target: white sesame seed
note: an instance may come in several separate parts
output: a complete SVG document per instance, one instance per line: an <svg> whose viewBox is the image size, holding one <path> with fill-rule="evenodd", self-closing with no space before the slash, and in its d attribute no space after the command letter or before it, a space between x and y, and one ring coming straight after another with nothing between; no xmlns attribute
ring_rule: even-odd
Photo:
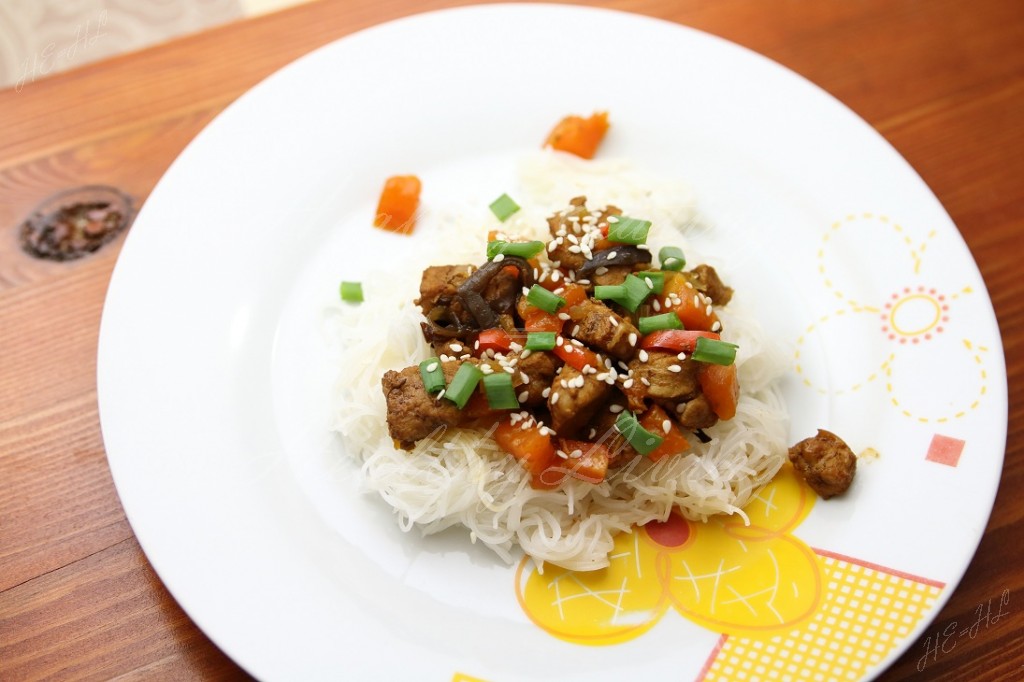
<svg viewBox="0 0 1024 682"><path fill-rule="evenodd" d="M557 240L553 240L548 243L547 248L547 252L552 252L557 248L558 244Z"/></svg>
<svg viewBox="0 0 1024 682"><path fill-rule="evenodd" d="M585 364L582 370L581 370L583 374L596 374L597 370L592 367L588 364Z"/></svg>
<svg viewBox="0 0 1024 682"><path fill-rule="evenodd" d="M427 365L426 370L428 372L432 372L436 371L438 367L438 363L436 362L431 362L431 363Z"/></svg>
<svg viewBox="0 0 1024 682"><path fill-rule="evenodd" d="M479 340L478 340L474 342L474 348L475 350L479 350L480 346Z"/></svg>
<svg viewBox="0 0 1024 682"><path fill-rule="evenodd" d="M685 403L678 403L676 407L676 412L678 413L682 413L685 409Z"/></svg>
<svg viewBox="0 0 1024 682"><path fill-rule="evenodd" d="M528 295L530 290L526 287L525 286L521 290L523 295Z"/></svg>
<svg viewBox="0 0 1024 682"><path fill-rule="evenodd" d="M520 372L520 379L523 384L529 384L530 382L530 377L524 372Z"/></svg>
<svg viewBox="0 0 1024 682"><path fill-rule="evenodd" d="M679 352L676 357L681 361L685 361L686 360L686 356L685 352Z"/></svg>
<svg viewBox="0 0 1024 682"><path fill-rule="evenodd" d="M504 260L505 256L506 255L502 253L498 253L492 260L495 262L500 262Z"/></svg>
<svg viewBox="0 0 1024 682"><path fill-rule="evenodd" d="M610 270L606 267L604 266L600 266L595 270L595 274L600 275L604 275Z"/></svg>
<svg viewBox="0 0 1024 682"><path fill-rule="evenodd" d="M635 247L639 250L650 250L650 246L647 244L639 244Z"/></svg>
<svg viewBox="0 0 1024 682"><path fill-rule="evenodd" d="M630 333L628 339L629 343L631 346L635 346L637 344L638 338L636 333Z"/></svg>
<svg viewBox="0 0 1024 682"><path fill-rule="evenodd" d="M649 358L649 353L645 350L641 349L638 354L638 357L641 362L647 362Z"/></svg>
<svg viewBox="0 0 1024 682"><path fill-rule="evenodd" d="M641 377L640 380L641 383L649 387L651 384L649 380L645 377Z"/></svg>
<svg viewBox="0 0 1024 682"><path fill-rule="evenodd" d="M614 414L616 414L623 411L624 407L618 404L614 404L609 407L609 411Z"/></svg>
<svg viewBox="0 0 1024 682"><path fill-rule="evenodd" d="M576 449L569 453L569 457L572 458L577 459L581 457L583 453L581 449Z"/></svg>
<svg viewBox="0 0 1024 682"><path fill-rule="evenodd" d="M594 439L596 436L596 428L591 428L589 433L588 436L589 439Z"/></svg>
<svg viewBox="0 0 1024 682"><path fill-rule="evenodd" d="M480 369L483 374L488 374L488 375L493 373L493 369L490 365L486 364L481 364Z"/></svg>
<svg viewBox="0 0 1024 682"><path fill-rule="evenodd" d="M561 275L561 272L558 270L553 270L550 274L550 278L552 282L557 282Z"/></svg>
<svg viewBox="0 0 1024 682"><path fill-rule="evenodd" d="M583 346L582 342L576 339L572 339L571 342L574 345L578 347L582 347Z"/></svg>
<svg viewBox="0 0 1024 682"><path fill-rule="evenodd" d="M700 302L699 295L695 294L693 298L693 303L694 307L698 307L700 306Z"/></svg>
<svg viewBox="0 0 1024 682"><path fill-rule="evenodd" d="M450 349L456 352L460 352L463 350L463 346L460 344L454 343L449 345Z"/></svg>
<svg viewBox="0 0 1024 682"><path fill-rule="evenodd" d="M541 426L539 430L540 434L543 435L550 435L554 433L554 431L546 426Z"/></svg>
<svg viewBox="0 0 1024 682"><path fill-rule="evenodd" d="M613 327L617 327L618 326L618 322L614 316L613 315L609 315L608 317L610 322Z"/></svg>
<svg viewBox="0 0 1024 682"><path fill-rule="evenodd" d="M654 286L652 279L649 277L644 277L644 280L649 289L653 290Z"/></svg>
<svg viewBox="0 0 1024 682"><path fill-rule="evenodd" d="M458 357L461 360L467 360L471 358L472 357L470 353L466 353Z"/></svg>
<svg viewBox="0 0 1024 682"><path fill-rule="evenodd" d="M555 392L551 394L550 399L550 403L553 405L557 403L559 399L560 394L557 392Z"/></svg>
<svg viewBox="0 0 1024 682"><path fill-rule="evenodd" d="M652 308L658 313L661 309L661 305L658 299L655 298L652 302Z"/></svg>
<svg viewBox="0 0 1024 682"><path fill-rule="evenodd" d="M611 223L617 223L619 220L619 218L613 215L610 215L606 217L606 222Z"/></svg>
<svg viewBox="0 0 1024 682"><path fill-rule="evenodd" d="M716 320L713 324L712 327L712 331L717 332L721 330L722 326L720 322Z"/></svg>
<svg viewBox="0 0 1024 682"><path fill-rule="evenodd" d="M707 316L711 315L713 310L712 305L708 304L706 307L705 312Z"/></svg>
<svg viewBox="0 0 1024 682"><path fill-rule="evenodd" d="M672 372L677 373L681 372L682 369L680 365L676 364L671 364L667 369Z"/></svg>
<svg viewBox="0 0 1024 682"><path fill-rule="evenodd" d="M572 336L575 336L579 334L580 330L580 325L576 324L573 329L571 333Z"/></svg>
<svg viewBox="0 0 1024 682"><path fill-rule="evenodd" d="M573 245L568 247L568 251L571 253L577 253L575 254L581 253L581 248L577 245Z"/></svg>
<svg viewBox="0 0 1024 682"><path fill-rule="evenodd" d="M613 250L607 254L606 259L609 260L613 260L617 255L617 251Z"/></svg>
<svg viewBox="0 0 1024 682"><path fill-rule="evenodd" d="M546 399L547 398L549 397L551 391L550 387L548 387L542 390L542 397Z"/></svg>
<svg viewBox="0 0 1024 682"><path fill-rule="evenodd" d="M529 357L532 353L533 351L529 349L523 349L520 355L520 359L525 359Z"/></svg>
<svg viewBox="0 0 1024 682"><path fill-rule="evenodd" d="M560 346L563 344L564 340L562 336L557 336L556 339L556 346Z"/></svg>
<svg viewBox="0 0 1024 682"><path fill-rule="evenodd" d="M436 397L439 400L443 397L446 391L446 389L441 389L438 393Z"/></svg>
<svg viewBox="0 0 1024 682"><path fill-rule="evenodd" d="M452 360L453 358L445 354L440 354L439 358L441 362L447 362Z"/></svg>
<svg viewBox="0 0 1024 682"><path fill-rule="evenodd" d="M579 244L579 240L577 236L573 234L568 234L567 237L568 241L573 244L577 245Z"/></svg>
<svg viewBox="0 0 1024 682"><path fill-rule="evenodd" d="M570 315L567 313L562 312L564 313L558 313L558 318L561 320L566 321L570 319L571 319Z"/></svg>
<svg viewBox="0 0 1024 682"><path fill-rule="evenodd" d="M561 295L565 291L564 287L560 287L551 292L557 295Z"/></svg>
<svg viewBox="0 0 1024 682"><path fill-rule="evenodd" d="M506 373L514 375L516 370L512 367L508 366L503 366L502 368Z"/></svg>
<svg viewBox="0 0 1024 682"><path fill-rule="evenodd" d="M569 457L566 453L561 450L556 450L556 454L562 459L566 459Z"/></svg>
<svg viewBox="0 0 1024 682"><path fill-rule="evenodd" d="M523 390L518 396L518 401L521 403L526 401L529 397L529 391L527 390Z"/></svg>
<svg viewBox="0 0 1024 682"><path fill-rule="evenodd" d="M623 382L623 388L626 389L631 389L634 384L634 379L630 378Z"/></svg>
<svg viewBox="0 0 1024 682"><path fill-rule="evenodd" d="M670 420L666 419L662 421L662 428L663 432L667 434L670 433L671 428L671 424Z"/></svg>

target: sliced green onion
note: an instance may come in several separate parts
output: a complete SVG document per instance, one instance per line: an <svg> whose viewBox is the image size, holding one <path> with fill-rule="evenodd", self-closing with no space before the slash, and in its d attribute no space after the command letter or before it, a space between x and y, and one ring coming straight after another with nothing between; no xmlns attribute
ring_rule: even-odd
<svg viewBox="0 0 1024 682"><path fill-rule="evenodd" d="M464 407L472 395L483 375L480 369L471 363L465 361L460 366L444 394L445 398L452 401L460 410Z"/></svg>
<svg viewBox="0 0 1024 682"><path fill-rule="evenodd" d="M613 222L609 221L609 227L607 238L612 242L636 245L645 243L652 223L650 221L632 218L624 216L618 216L617 221Z"/></svg>
<svg viewBox="0 0 1024 682"><path fill-rule="evenodd" d="M641 425L634 414L624 410L618 415L615 425L616 429L639 454L646 455L659 447L663 441L662 437L647 430Z"/></svg>
<svg viewBox="0 0 1024 682"><path fill-rule="evenodd" d="M419 363L419 369L426 391L432 394L438 392L446 387L445 376L439 358L432 357Z"/></svg>
<svg viewBox="0 0 1024 682"><path fill-rule="evenodd" d="M493 409L517 409L519 405L513 386L511 376L503 371L483 376L483 383L489 407Z"/></svg>
<svg viewBox="0 0 1024 682"><path fill-rule="evenodd" d="M566 304L566 300L558 296L539 285L534 284L528 292L527 297L528 303L549 313L555 313L560 308Z"/></svg>
<svg viewBox="0 0 1024 682"><path fill-rule="evenodd" d="M634 274L646 283L650 280L649 287L654 294L662 294L664 289L665 273L658 271L642 271L634 273Z"/></svg>
<svg viewBox="0 0 1024 682"><path fill-rule="evenodd" d="M360 282L350 282L342 281L340 285L340 296L343 301L356 303L364 301L362 286Z"/></svg>
<svg viewBox="0 0 1024 682"><path fill-rule="evenodd" d="M497 217L499 221L503 222L512 215L520 210L520 206L506 194L502 194L488 206L492 212Z"/></svg>
<svg viewBox="0 0 1024 682"><path fill-rule="evenodd" d="M494 259L499 254L514 256L519 256L525 258L530 258L541 252L544 248L544 243L540 241L518 242L509 242L497 240L488 242L487 247L487 256L488 260Z"/></svg>
<svg viewBox="0 0 1024 682"><path fill-rule="evenodd" d="M626 278L623 283L626 291L625 296L619 303L625 308L631 312L635 312L647 297L653 292L644 281L634 275L630 274Z"/></svg>
<svg viewBox="0 0 1024 682"><path fill-rule="evenodd" d="M738 346L734 344L714 339L703 337L699 337L696 342L695 349L691 356L692 360L726 366L734 363Z"/></svg>
<svg viewBox="0 0 1024 682"><path fill-rule="evenodd" d="M621 285L598 285L594 287L594 297L600 300L613 300L617 303L631 312L635 312L641 303L654 291L641 279L630 273Z"/></svg>
<svg viewBox="0 0 1024 682"><path fill-rule="evenodd" d="M594 298L601 300L617 300L624 298L626 291L624 285L596 285L594 288Z"/></svg>
<svg viewBox="0 0 1024 682"><path fill-rule="evenodd" d="M659 261L661 265L661 269L666 270L681 271L686 263L684 252L679 248L674 246L667 246L659 249Z"/></svg>
<svg viewBox="0 0 1024 682"><path fill-rule="evenodd" d="M679 317L675 312L671 312L653 316L640 317L638 321L638 328L641 334L645 335L655 331L670 329L683 329L684 326Z"/></svg>
<svg viewBox="0 0 1024 682"><path fill-rule="evenodd" d="M550 332L528 332L526 342L524 348L533 351L545 351L555 349L557 333L552 331Z"/></svg>

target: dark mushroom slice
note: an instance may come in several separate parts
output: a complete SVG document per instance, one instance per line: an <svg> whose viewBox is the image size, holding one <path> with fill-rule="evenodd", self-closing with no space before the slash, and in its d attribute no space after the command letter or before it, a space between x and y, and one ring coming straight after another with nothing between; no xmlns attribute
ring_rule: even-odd
<svg viewBox="0 0 1024 682"><path fill-rule="evenodd" d="M477 331L498 326L498 311L495 311L484 297L484 290L488 285L506 266L513 265L519 269L519 278L523 287L531 287L534 281L533 269L525 259L517 256L505 256L501 261L489 261L472 273L457 289L457 296L476 321Z"/></svg>
<svg viewBox="0 0 1024 682"><path fill-rule="evenodd" d="M619 266L633 266L639 264L649 264L652 260L651 252L647 249L643 249L633 245L618 245L613 247L594 252L592 257L577 269L577 278L588 278L595 274L602 268L608 269ZM605 275L607 270L600 272Z"/></svg>

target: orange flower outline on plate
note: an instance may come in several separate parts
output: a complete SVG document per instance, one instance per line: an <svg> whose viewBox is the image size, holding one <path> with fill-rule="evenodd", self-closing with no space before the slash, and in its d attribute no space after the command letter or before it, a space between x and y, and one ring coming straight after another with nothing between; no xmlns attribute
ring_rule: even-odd
<svg viewBox="0 0 1024 682"><path fill-rule="evenodd" d="M744 509L751 522L748 527L740 517L715 518L705 523L689 522L674 511L667 521L650 523L616 537L608 568L590 572L574 572L549 565L539 574L531 560L523 559L516 573L516 592L521 607L534 623L555 637L579 644L604 645L625 642L647 632L670 609L701 626L719 632L761 634L798 627L810 619L822 600L823 571L813 550L791 533L809 514L815 498L787 465Z"/></svg>

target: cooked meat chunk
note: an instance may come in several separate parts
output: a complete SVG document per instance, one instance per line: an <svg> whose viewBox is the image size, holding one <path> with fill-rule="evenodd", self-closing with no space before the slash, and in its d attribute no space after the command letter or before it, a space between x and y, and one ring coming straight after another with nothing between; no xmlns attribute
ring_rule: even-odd
<svg viewBox="0 0 1024 682"><path fill-rule="evenodd" d="M438 428L457 425L465 418L463 412L450 401L443 398L438 399L426 391L417 365L398 371L387 371L382 379L382 388L386 399L389 434L402 449L411 450L417 441L429 436ZM442 367L447 381L451 382L461 362L443 362Z"/></svg>
<svg viewBox="0 0 1024 682"><path fill-rule="evenodd" d="M629 265L617 265L603 268L604 272L596 272L589 278L593 285L618 285L623 283L627 276L633 271L633 267Z"/></svg>
<svg viewBox="0 0 1024 682"><path fill-rule="evenodd" d="M421 309L427 318L443 327L473 325L475 321L471 313L464 308L461 301L456 294L459 287L475 269L472 265L456 265L452 266L431 266L425 269L421 281L419 298L414 301ZM428 342L433 342L436 337L432 332L432 326L422 324L424 335Z"/></svg>
<svg viewBox="0 0 1024 682"><path fill-rule="evenodd" d="M526 406L533 406L542 404L545 400L543 393L545 389L549 388L556 375L561 362L557 357L550 353L534 351L525 357L520 357L516 366L518 371L514 378L514 384L520 404ZM526 394L524 401L523 394L524 390ZM524 377L529 380L524 382Z"/></svg>
<svg viewBox="0 0 1024 682"><path fill-rule="evenodd" d="M816 493L825 499L841 494L850 486L856 471L856 456L843 440L829 431L819 429L816 435L801 441L789 449L789 458L796 470Z"/></svg>
<svg viewBox="0 0 1024 682"><path fill-rule="evenodd" d="M450 359L466 359L461 357L473 351L467 343L457 339L449 339L447 340L439 340L434 343L433 346L438 356L446 360L445 356Z"/></svg>
<svg viewBox="0 0 1024 682"><path fill-rule="evenodd" d="M719 420L710 403L704 394L699 395L687 401L674 403L670 408L682 427L691 430L709 428Z"/></svg>
<svg viewBox="0 0 1024 682"><path fill-rule="evenodd" d="M606 223L608 215L620 215L621 211L612 205L593 212L586 208L586 197L580 196L570 200L570 206L567 210L561 211L548 218L549 230L556 245L548 251L549 258L560 263L563 268L577 270L585 263L586 257L578 247L580 239L588 232L593 232ZM596 237L601 238L599 232Z"/></svg>
<svg viewBox="0 0 1024 682"><path fill-rule="evenodd" d="M426 315L435 306L446 306L455 299L458 287L462 284L475 269L472 265L452 265L448 266L430 266L424 270L420 286L420 296L415 302Z"/></svg>
<svg viewBox="0 0 1024 682"><path fill-rule="evenodd" d="M633 384L625 391L630 400L630 408L634 410L643 410L643 398L679 402L685 401L697 396L700 392L698 377L698 364L691 359L681 360L673 353L654 350L641 352L629 362Z"/></svg>
<svg viewBox="0 0 1024 682"><path fill-rule="evenodd" d="M702 264L682 273L693 287L705 295L712 299L713 304L721 306L729 303L733 294L733 289L727 286L722 282L714 268L708 265Z"/></svg>
<svg viewBox="0 0 1024 682"><path fill-rule="evenodd" d="M606 305L598 301L589 299L567 310L573 323L572 336L587 345L599 349L618 359L627 360L632 357L635 351L635 345L639 339L639 331L627 320L614 312Z"/></svg>
<svg viewBox="0 0 1024 682"><path fill-rule="evenodd" d="M583 373L568 365L564 365L551 383L551 389L547 402L548 408L551 415L551 426L561 437L572 437L584 426L607 399L612 390L612 386L603 381L596 380L593 375Z"/></svg>

